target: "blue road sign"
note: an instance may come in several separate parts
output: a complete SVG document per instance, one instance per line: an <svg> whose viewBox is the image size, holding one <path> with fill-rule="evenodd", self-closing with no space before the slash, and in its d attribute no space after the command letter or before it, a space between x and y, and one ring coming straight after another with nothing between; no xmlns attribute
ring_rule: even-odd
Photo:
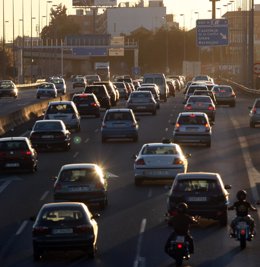
<svg viewBox="0 0 260 267"><path fill-rule="evenodd" d="M140 73L140 67L133 67L132 69L132 73L135 75L139 75Z"/></svg>
<svg viewBox="0 0 260 267"><path fill-rule="evenodd" d="M88 47L76 47L72 48L72 54L78 56L106 56L108 55L107 48Z"/></svg>
<svg viewBox="0 0 260 267"><path fill-rule="evenodd" d="M197 36L197 46L223 46L228 45L228 20L226 19L203 19L201 20L197 20L196 24Z"/></svg>

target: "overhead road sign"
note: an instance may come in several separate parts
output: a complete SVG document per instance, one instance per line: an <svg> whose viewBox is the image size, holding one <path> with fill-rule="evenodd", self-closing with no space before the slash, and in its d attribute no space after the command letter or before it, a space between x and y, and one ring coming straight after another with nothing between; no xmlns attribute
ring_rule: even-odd
<svg viewBox="0 0 260 267"><path fill-rule="evenodd" d="M201 20L197 20L196 22L197 38L197 46L223 46L228 45L228 20L226 19L203 19Z"/></svg>
<svg viewBox="0 0 260 267"><path fill-rule="evenodd" d="M72 0L72 6L75 7L81 7L98 6L117 6L117 0Z"/></svg>
<svg viewBox="0 0 260 267"><path fill-rule="evenodd" d="M109 48L109 56L124 56L124 48Z"/></svg>
<svg viewBox="0 0 260 267"><path fill-rule="evenodd" d="M76 47L72 48L72 54L76 56L107 56L108 53L107 48L87 47Z"/></svg>

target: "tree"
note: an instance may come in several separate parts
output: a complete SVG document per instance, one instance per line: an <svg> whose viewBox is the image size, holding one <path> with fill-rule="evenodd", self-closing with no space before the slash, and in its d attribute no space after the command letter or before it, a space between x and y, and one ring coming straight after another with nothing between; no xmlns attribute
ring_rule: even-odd
<svg viewBox="0 0 260 267"><path fill-rule="evenodd" d="M67 35L78 34L79 34L80 30L80 29L79 25L74 22L67 14L67 8L61 4L59 4L56 8L56 9L52 8L51 11L50 15L51 19L49 26L46 26L42 29L41 36L43 40L50 39L64 40L64 39Z"/></svg>

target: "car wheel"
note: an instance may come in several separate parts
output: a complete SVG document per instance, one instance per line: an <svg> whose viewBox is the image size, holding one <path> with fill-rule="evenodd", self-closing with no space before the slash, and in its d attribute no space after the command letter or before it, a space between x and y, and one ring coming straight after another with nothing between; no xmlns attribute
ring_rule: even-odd
<svg viewBox="0 0 260 267"><path fill-rule="evenodd" d="M228 218L227 211L225 211L223 215L219 218L219 222L221 226L226 226L228 222Z"/></svg>
<svg viewBox="0 0 260 267"><path fill-rule="evenodd" d="M255 128L255 123L251 122L250 123L250 128Z"/></svg>
<svg viewBox="0 0 260 267"><path fill-rule="evenodd" d="M208 147L211 147L211 141L210 141L206 143L207 148Z"/></svg>

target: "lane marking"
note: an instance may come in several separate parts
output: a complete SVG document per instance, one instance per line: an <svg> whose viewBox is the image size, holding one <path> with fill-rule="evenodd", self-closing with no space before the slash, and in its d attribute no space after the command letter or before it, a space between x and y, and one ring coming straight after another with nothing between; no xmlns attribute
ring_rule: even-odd
<svg viewBox="0 0 260 267"><path fill-rule="evenodd" d="M0 193L2 193L12 181L13 180L6 180L0 187Z"/></svg>
<svg viewBox="0 0 260 267"><path fill-rule="evenodd" d="M145 230L147 219L145 218L143 218L141 224L139 234L137 245L136 257L135 258L134 265L132 266L137 267L139 267L141 262L142 266L143 264L145 261L146 260L142 257L140 257L141 247L143 238L143 234Z"/></svg>
<svg viewBox="0 0 260 267"><path fill-rule="evenodd" d="M75 155L74 153L73 158L76 158L79 154L79 152L75 152Z"/></svg>
<svg viewBox="0 0 260 267"><path fill-rule="evenodd" d="M24 221L21 225L17 231L15 235L20 235L21 233L24 229L28 223L28 221Z"/></svg>
<svg viewBox="0 0 260 267"><path fill-rule="evenodd" d="M49 193L49 191L48 191L44 192L44 193L40 199L40 201L42 201L46 198Z"/></svg>

